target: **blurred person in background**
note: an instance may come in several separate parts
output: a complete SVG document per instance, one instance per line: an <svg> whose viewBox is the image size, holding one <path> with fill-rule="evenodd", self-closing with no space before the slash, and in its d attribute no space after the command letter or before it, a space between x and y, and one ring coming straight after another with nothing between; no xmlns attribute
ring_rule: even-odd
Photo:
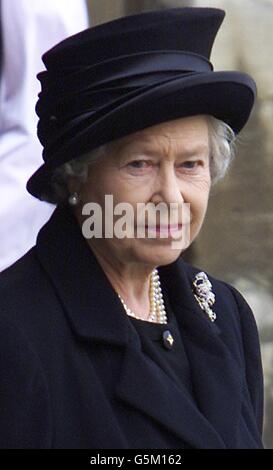
<svg viewBox="0 0 273 470"><path fill-rule="evenodd" d="M6 268L26 252L35 242L37 233L40 228L47 220L54 209L53 205L39 202L25 191L25 185L29 176L39 165L42 159L42 148L37 136L36 130L38 118L35 113L35 106L39 89L39 83L36 76L44 67L40 56L57 42L88 27L88 13L85 0L12 0L1 0L0 5L1 30L0 35L1 46L0 75L0 240L0 271Z"/></svg>

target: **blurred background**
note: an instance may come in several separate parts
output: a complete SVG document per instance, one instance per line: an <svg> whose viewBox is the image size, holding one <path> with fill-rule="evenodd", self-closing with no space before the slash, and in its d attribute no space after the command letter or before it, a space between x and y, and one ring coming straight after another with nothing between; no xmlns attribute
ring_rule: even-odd
<svg viewBox="0 0 273 470"><path fill-rule="evenodd" d="M252 308L258 325L261 343L265 383L265 406L264 443L267 448L273 448L273 206L273 76L273 0L151 0L85 0L91 26L119 17L144 11L186 6L218 7L226 10L226 17L216 39L211 58L216 70L240 70L251 74L258 85L258 97L249 122L240 135L237 144L237 155L226 178L213 189L205 225L187 255L188 260L203 270L230 283L240 290ZM79 31L86 20L85 12L77 10L82 22L75 26ZM0 179L2 170L1 149L1 124L0 127ZM32 236L36 236L38 226L32 225ZM41 164L41 157L37 152L36 167ZM1 0L5 1L21 3L25 0ZM45 219L53 208L46 208ZM45 204L38 202L40 211ZM27 251L27 242L21 250ZM19 257L19 251L15 251L15 257ZM1 270L1 248L0 250L0 272ZM0 226L1 224L1 204L0 206ZM39 0L32 2L38 4ZM48 34L52 32L49 27Z"/></svg>

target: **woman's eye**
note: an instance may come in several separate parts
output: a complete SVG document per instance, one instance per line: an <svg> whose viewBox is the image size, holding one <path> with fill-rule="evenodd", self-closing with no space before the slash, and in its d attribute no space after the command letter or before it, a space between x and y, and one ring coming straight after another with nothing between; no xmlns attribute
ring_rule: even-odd
<svg viewBox="0 0 273 470"><path fill-rule="evenodd" d="M133 168L138 169L142 169L146 167L147 165L148 167L148 162L144 160L137 160L130 162L128 165Z"/></svg>
<svg viewBox="0 0 273 470"><path fill-rule="evenodd" d="M187 169L191 169L195 168L198 164L198 161L186 161L181 164L182 167Z"/></svg>

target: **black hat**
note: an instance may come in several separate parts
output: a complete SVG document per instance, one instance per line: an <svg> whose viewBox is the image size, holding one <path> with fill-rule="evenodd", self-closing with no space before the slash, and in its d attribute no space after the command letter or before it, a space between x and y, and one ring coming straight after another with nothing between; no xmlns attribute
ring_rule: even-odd
<svg viewBox="0 0 273 470"><path fill-rule="evenodd" d="M208 114L224 121L238 134L248 120L256 94L255 82L249 75L236 71L214 71L209 59L215 37L225 15L223 10L212 8L173 8L168 10L152 11L120 18L88 29L66 39L43 55L46 70L37 75L42 87L36 109L39 118L38 136L44 148L43 154L44 164L32 175L27 184L28 191L36 197L41 198L51 192L51 177L55 169L67 161L78 157L107 142L156 124L173 119L200 114Z"/></svg>

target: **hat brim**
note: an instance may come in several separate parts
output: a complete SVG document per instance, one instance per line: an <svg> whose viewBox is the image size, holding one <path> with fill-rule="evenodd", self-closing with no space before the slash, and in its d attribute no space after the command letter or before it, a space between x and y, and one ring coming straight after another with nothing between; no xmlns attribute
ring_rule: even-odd
<svg viewBox="0 0 273 470"><path fill-rule="evenodd" d="M62 164L87 152L105 143L154 125L167 121L184 117L203 114L209 114L227 123L236 133L240 132L248 120L253 106L257 90L255 83L248 74L234 71L222 71L194 74L169 80L145 90L112 109L86 129L74 134L72 139L70 138L68 147L63 146L60 154L49 163L43 164L30 178L27 183L27 191L38 199L43 199L51 193L51 177L55 169Z"/></svg>

